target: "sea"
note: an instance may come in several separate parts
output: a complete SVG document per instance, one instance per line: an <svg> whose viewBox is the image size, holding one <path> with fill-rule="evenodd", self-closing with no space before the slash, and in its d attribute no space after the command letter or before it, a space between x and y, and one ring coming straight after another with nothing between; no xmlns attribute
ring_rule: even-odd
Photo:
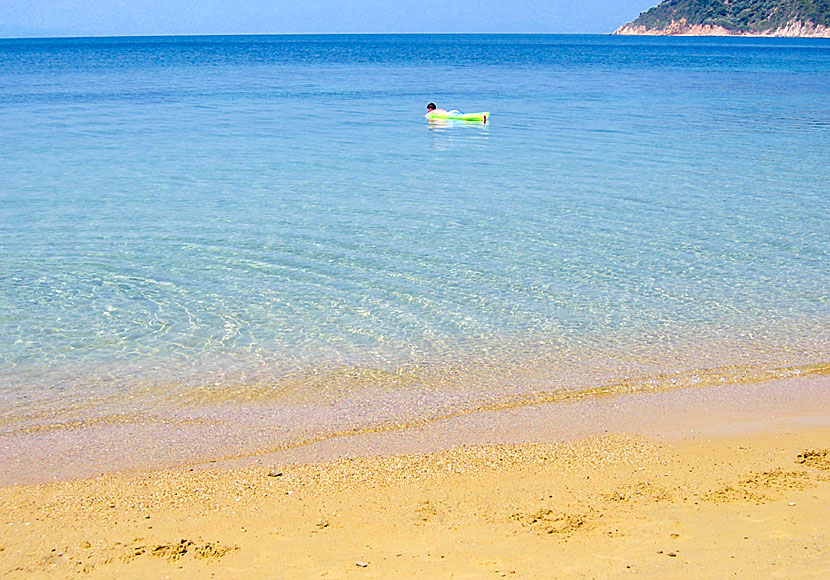
<svg viewBox="0 0 830 580"><path fill-rule="evenodd" d="M697 385L828 373L830 351L830 39L666 38L535 35L317 35L0 39L0 437L6 480L151 465L168 465L290 447L358 432L391 430L498 407L608 393L608 389L669 391ZM488 124L425 120L429 101L445 109L491 113Z"/></svg>

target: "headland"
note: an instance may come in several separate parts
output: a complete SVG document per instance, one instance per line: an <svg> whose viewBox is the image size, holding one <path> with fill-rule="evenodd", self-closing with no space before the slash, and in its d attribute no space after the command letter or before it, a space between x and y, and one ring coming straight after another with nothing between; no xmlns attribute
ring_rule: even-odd
<svg viewBox="0 0 830 580"><path fill-rule="evenodd" d="M780 0L766 0L759 2L740 0L731 2L723 0L667 0L643 13L635 20L622 26L615 31L614 35L697 36L801 37L830 38L830 4L803 0L788 2Z"/></svg>

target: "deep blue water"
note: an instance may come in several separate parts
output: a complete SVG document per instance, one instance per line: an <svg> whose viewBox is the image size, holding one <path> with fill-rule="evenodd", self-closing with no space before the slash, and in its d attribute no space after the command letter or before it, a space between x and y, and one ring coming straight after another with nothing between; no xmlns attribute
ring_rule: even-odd
<svg viewBox="0 0 830 580"><path fill-rule="evenodd" d="M54 405L151 384L246 388L342 366L389 370L405 365L551 362L561 368L598 348L633 354L645 345L656 370L723 351L726 362L779 364L821 360L830 336L830 40L714 39L520 35L398 36L273 36L0 40L0 400L15 409L34 398ZM489 125L429 125L422 116L429 100L443 107L493 113Z"/></svg>

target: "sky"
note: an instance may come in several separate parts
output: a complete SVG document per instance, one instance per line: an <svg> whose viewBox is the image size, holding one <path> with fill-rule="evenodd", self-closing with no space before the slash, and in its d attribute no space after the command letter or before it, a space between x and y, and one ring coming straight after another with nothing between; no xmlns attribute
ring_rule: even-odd
<svg viewBox="0 0 830 580"><path fill-rule="evenodd" d="M442 0L221 0L0 0L0 37L204 34L329 33L489 32L578 33L606 33L637 17L640 12L658 4L660 0Z"/></svg>

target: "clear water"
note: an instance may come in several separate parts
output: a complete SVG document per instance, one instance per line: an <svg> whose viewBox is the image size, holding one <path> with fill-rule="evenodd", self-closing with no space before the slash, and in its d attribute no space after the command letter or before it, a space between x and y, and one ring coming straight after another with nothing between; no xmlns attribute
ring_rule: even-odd
<svg viewBox="0 0 830 580"><path fill-rule="evenodd" d="M280 36L0 40L0 402L8 429L68 417L79 408L146 413L162 404L256 402L290 425L352 425L466 400L718 365L776 366L826 361L830 338L830 41L818 39L657 39L592 36ZM428 101L469 112L492 111L490 125L428 124L422 116Z"/></svg>

